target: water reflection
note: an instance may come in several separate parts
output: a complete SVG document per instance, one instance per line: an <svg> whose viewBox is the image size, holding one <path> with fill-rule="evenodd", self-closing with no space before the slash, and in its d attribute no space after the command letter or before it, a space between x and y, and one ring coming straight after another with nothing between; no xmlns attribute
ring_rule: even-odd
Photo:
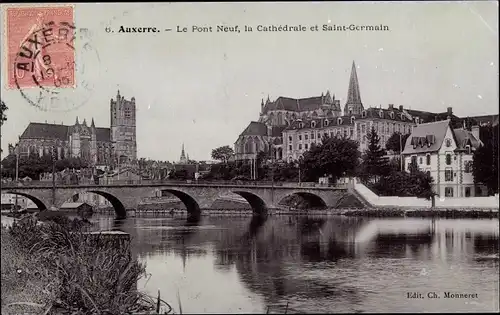
<svg viewBox="0 0 500 315"><path fill-rule="evenodd" d="M103 228L108 224L132 234L137 255L146 262L152 278L144 287L153 295L159 287L163 295L175 297L178 289L182 292L184 312L266 312L268 306L271 313L283 313L288 302L288 312L339 312L466 311L490 311L498 309L498 236L498 220L445 220L395 219L377 220L356 218L324 217L271 217L267 218L203 217L198 222L187 222L182 218L171 217L160 219L131 218L116 223L108 218L96 218L98 228ZM448 290L478 293L480 299L473 301L433 300L417 301L405 299L406 292L423 291L441 292Z"/></svg>

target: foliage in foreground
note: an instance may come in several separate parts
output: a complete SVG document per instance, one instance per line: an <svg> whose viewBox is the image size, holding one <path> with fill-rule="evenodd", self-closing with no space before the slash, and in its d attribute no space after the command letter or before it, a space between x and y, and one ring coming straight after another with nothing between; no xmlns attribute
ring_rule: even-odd
<svg viewBox="0 0 500 315"><path fill-rule="evenodd" d="M27 305L31 304L50 311L46 314L60 314L56 310L63 310L69 314L123 314L142 311L139 307L148 298L137 290L137 282L145 273L145 267L132 257L128 243L117 246L114 240L108 240L99 235L92 236L82 233L83 230L68 219L57 222L47 222L42 224L33 216L27 216L9 228L2 227L2 314L18 314L20 310L13 306L6 308L8 304L21 302Z"/></svg>

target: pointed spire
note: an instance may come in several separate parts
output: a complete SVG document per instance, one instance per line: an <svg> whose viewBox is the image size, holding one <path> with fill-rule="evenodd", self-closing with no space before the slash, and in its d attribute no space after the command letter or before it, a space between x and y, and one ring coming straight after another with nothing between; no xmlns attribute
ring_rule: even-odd
<svg viewBox="0 0 500 315"><path fill-rule="evenodd" d="M355 63L353 60L352 66L351 73L348 90L347 101L348 104L362 104L361 100L359 86Z"/></svg>
<svg viewBox="0 0 500 315"><path fill-rule="evenodd" d="M330 92L328 89L325 96L325 100L327 104L331 104L332 103L332 99L330 93Z"/></svg>
<svg viewBox="0 0 500 315"><path fill-rule="evenodd" d="M77 115L75 125L79 125L79 120Z"/></svg>
<svg viewBox="0 0 500 315"><path fill-rule="evenodd" d="M262 97L261 102L261 107L264 107L264 101Z"/></svg>
<svg viewBox="0 0 500 315"><path fill-rule="evenodd" d="M347 99L344 109L344 115L351 114L360 114L363 109L363 105L362 105L356 68L355 62L353 60L351 71L350 79L348 88L348 92Z"/></svg>
<svg viewBox="0 0 500 315"><path fill-rule="evenodd" d="M266 102L266 104L270 103L270 99L269 94L268 94Z"/></svg>
<svg viewBox="0 0 500 315"><path fill-rule="evenodd" d="M83 121L83 126L87 126L85 117Z"/></svg>
<svg viewBox="0 0 500 315"><path fill-rule="evenodd" d="M182 143L182 147L181 151L180 162L184 162L186 161L186 157L185 152L184 143Z"/></svg>
<svg viewBox="0 0 500 315"><path fill-rule="evenodd" d="M95 128L94 118L92 116L91 127Z"/></svg>

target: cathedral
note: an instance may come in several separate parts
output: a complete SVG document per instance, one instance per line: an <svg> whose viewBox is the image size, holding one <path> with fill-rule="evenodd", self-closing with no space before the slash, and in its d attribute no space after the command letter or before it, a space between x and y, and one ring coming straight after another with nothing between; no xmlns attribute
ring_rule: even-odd
<svg viewBox="0 0 500 315"><path fill-rule="evenodd" d="M19 138L16 148L12 146L8 149L14 153L15 149L21 157L35 154L39 156L52 155L58 159L71 158L81 158L93 166L113 166L127 164L137 159L136 128L136 106L134 97L127 101L118 91L115 99L110 99L110 127L96 127L93 117L89 126L85 119L81 122L76 118L75 124L71 125L40 123L30 123Z"/></svg>
<svg viewBox="0 0 500 315"><path fill-rule="evenodd" d="M235 143L235 160L245 160L254 159L257 153L261 151L268 152L270 149L277 160L283 159L283 133L293 125L293 122L311 119L324 118L332 120L342 116L342 110L340 102L329 90L319 96L315 96L306 98L293 98L280 96L276 100L272 101L268 97L266 101L262 100L260 116L258 121L252 121L240 135ZM344 115L359 114L364 110L360 95L358 79L356 71L356 66L353 60L346 102L344 105Z"/></svg>

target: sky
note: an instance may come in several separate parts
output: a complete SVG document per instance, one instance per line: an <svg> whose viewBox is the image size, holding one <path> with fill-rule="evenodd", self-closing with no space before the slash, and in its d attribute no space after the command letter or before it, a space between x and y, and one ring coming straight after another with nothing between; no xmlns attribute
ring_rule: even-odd
<svg viewBox="0 0 500 315"><path fill-rule="evenodd" d="M6 66L1 64L2 81L1 98L9 108L7 119L1 129L3 156L10 143L15 143L30 122L44 122L74 124L76 116L89 122L93 117L97 127L110 127L110 99L115 98L118 90L127 99L135 97L137 108L137 135L138 157L174 161L179 160L182 143L192 160L209 160L212 148L233 144L249 122L258 120L261 100L269 97L273 100L280 96L299 98L317 96L330 90L344 106L352 61L356 62L362 101L365 107L393 104L413 109L442 112L451 107L457 116L498 114L498 1L479 2L397 3L344 2L300 3L116 3L108 4L80 3L74 5L76 29L86 29L86 38L93 49L88 55L78 54L77 63L92 87L90 92L82 92L80 87L66 93L73 102L82 105L64 112L38 109L25 100L17 89L8 89L5 84ZM310 31L309 26L324 25L387 25L390 31ZM219 32L203 33L190 32L193 25L199 26L236 25L241 29L246 25L253 26L254 32L228 33ZM255 27L259 25L304 25L309 29L305 32L258 32ZM157 33L117 33L120 27L154 27L173 30ZM177 27L188 27L188 32L176 32ZM113 29L115 33L107 33L105 27ZM5 21L2 13L2 28Z"/></svg>

